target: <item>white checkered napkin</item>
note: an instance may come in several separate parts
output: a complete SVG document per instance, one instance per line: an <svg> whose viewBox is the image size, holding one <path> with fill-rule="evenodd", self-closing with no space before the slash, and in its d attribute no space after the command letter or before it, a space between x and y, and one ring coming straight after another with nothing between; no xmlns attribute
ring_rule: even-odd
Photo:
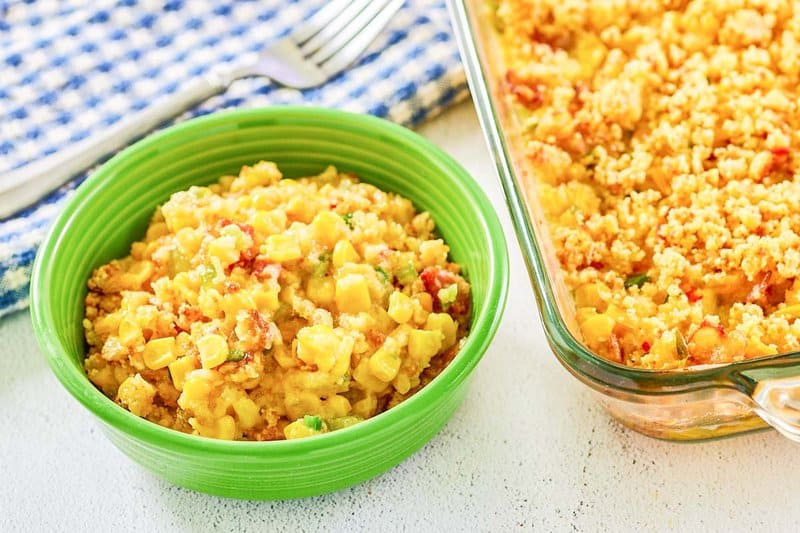
<svg viewBox="0 0 800 533"><path fill-rule="evenodd" d="M289 33L292 27L322 5L325 0L173 0L0 0L0 181L4 172L67 146L108 125L162 95L174 92L183 82L221 62L233 61L244 53L260 51L272 41ZM228 91L203 103L177 120L226 108L300 103L333 107L380 116L411 126L467 95L466 83L443 0L409 0L354 67L318 88L300 91L276 87L263 78L235 82ZM54 217L84 176L80 176L34 205L0 222L0 316L27 305L29 275L35 252Z"/></svg>

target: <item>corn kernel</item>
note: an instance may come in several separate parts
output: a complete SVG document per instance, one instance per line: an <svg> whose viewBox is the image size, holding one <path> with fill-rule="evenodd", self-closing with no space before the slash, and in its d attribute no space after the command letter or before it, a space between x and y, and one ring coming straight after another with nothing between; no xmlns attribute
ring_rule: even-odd
<svg viewBox="0 0 800 533"><path fill-rule="evenodd" d="M326 418L332 418L345 416L351 411L351 403L343 396L337 394L329 397L324 403L324 407L326 414Z"/></svg>
<svg viewBox="0 0 800 533"><path fill-rule="evenodd" d="M237 400L232 403L233 408L239 421L239 426L243 429L249 429L255 426L259 420L259 408L250 398L245 397Z"/></svg>
<svg viewBox="0 0 800 533"><path fill-rule="evenodd" d="M203 238L203 232L189 227L180 229L175 235L175 238L179 246L181 252L188 257L196 254L200 248Z"/></svg>
<svg viewBox="0 0 800 533"><path fill-rule="evenodd" d="M579 286L575 291L575 303L576 307L593 307L601 312L605 310L606 304L611 298L611 292L607 285L601 282L590 282Z"/></svg>
<svg viewBox="0 0 800 533"><path fill-rule="evenodd" d="M215 368L226 361L229 350L226 339L220 335L214 334L210 334L199 339L196 343L199 353L202 366L205 369Z"/></svg>
<svg viewBox="0 0 800 533"><path fill-rule="evenodd" d="M161 210L166 224L171 232L176 232L181 229L187 227L196 228L199 224L199 217L193 205L181 202L176 197L181 193L176 193L167 203L163 205Z"/></svg>
<svg viewBox="0 0 800 533"><path fill-rule="evenodd" d="M443 334L439 331L431 331L415 329L409 332L408 352L410 357L423 363L424 367L430 360L441 348L442 344Z"/></svg>
<svg viewBox="0 0 800 533"><path fill-rule="evenodd" d="M444 243L442 239L424 241L419 245L420 259L423 266L432 266L445 264L447 259L448 248Z"/></svg>
<svg viewBox="0 0 800 533"><path fill-rule="evenodd" d="M346 224L342 217L336 213L331 211L320 211L314 218L311 224L313 232L314 239L328 247L335 246L336 242L345 234L347 229Z"/></svg>
<svg viewBox="0 0 800 533"><path fill-rule="evenodd" d="M425 330L440 331L443 335L442 349L447 349L454 345L456 341L457 325L450 315L443 313L431 313L428 317L425 326Z"/></svg>
<svg viewBox="0 0 800 533"><path fill-rule="evenodd" d="M141 329L136 321L126 314L120 321L118 335L120 342L126 346L131 347L144 344L144 340Z"/></svg>
<svg viewBox="0 0 800 533"><path fill-rule="evenodd" d="M377 399L374 394L368 393L365 397L353 404L352 413L365 419L371 417L377 411Z"/></svg>
<svg viewBox="0 0 800 533"><path fill-rule="evenodd" d="M210 256L218 258L221 264L226 267L239 260L240 252L237 247L236 238L231 235L223 235L212 240L208 246L208 253Z"/></svg>
<svg viewBox="0 0 800 533"><path fill-rule="evenodd" d="M359 261L359 255L349 240L340 240L335 244L332 256L332 260L334 268L339 268L350 261L354 263Z"/></svg>
<svg viewBox="0 0 800 533"><path fill-rule="evenodd" d="M142 356L144 362L147 367L154 370L166 367L176 359L174 352L174 347L175 341L174 337L166 337L157 339L151 340L146 344Z"/></svg>
<svg viewBox="0 0 800 533"><path fill-rule="evenodd" d="M409 378L407 374L402 373L398 373L398 374L393 381L393 385L396 391L401 394L405 394L409 391L411 387L411 383Z"/></svg>
<svg viewBox="0 0 800 533"><path fill-rule="evenodd" d="M199 292L198 299L198 307L204 315L212 318L216 318L220 316L220 303L222 300L222 296L214 287L209 289L204 289Z"/></svg>
<svg viewBox="0 0 800 533"><path fill-rule="evenodd" d="M396 323L403 323L407 322L412 318L413 312L413 304L411 298L399 291L394 291L389 298L388 314Z"/></svg>
<svg viewBox="0 0 800 533"><path fill-rule="evenodd" d="M233 417L229 415L224 415L211 425L206 425L201 423L195 418L190 419L190 423L201 436L227 440L233 440L236 435L236 423Z"/></svg>
<svg viewBox="0 0 800 533"><path fill-rule="evenodd" d="M399 370L401 361L397 353L386 346L381 346L369 359L369 369L372 375L384 382L390 382L395 378Z"/></svg>
<svg viewBox="0 0 800 533"><path fill-rule="evenodd" d="M347 274L336 281L335 298L337 307L340 312L352 314L369 310L371 303L371 299L367 282L363 275L357 274Z"/></svg>
<svg viewBox="0 0 800 533"><path fill-rule="evenodd" d="M142 286L152 275L154 271L154 264L150 261L145 260L135 262L123 276L123 285L130 290L140 290Z"/></svg>
<svg viewBox="0 0 800 533"><path fill-rule="evenodd" d="M365 358L361 360L357 367L353 371L352 378L358 383L367 391L377 393L383 392L387 386L387 382L384 381L373 375L370 369L369 360Z"/></svg>
<svg viewBox="0 0 800 533"><path fill-rule="evenodd" d="M274 311L278 309L280 305L278 291L271 288L261 288L253 291L252 296L256 309L260 311Z"/></svg>
<svg viewBox="0 0 800 533"><path fill-rule="evenodd" d="M350 337L342 337L334 329L327 325L319 324L301 328L296 335L297 344L296 349L298 358L307 363L316 365L320 371L325 372L344 373L349 365L353 342Z"/></svg>
<svg viewBox="0 0 800 533"><path fill-rule="evenodd" d="M145 238L147 242L153 241L169 233L169 230L165 222L154 222L148 227Z"/></svg>
<svg viewBox="0 0 800 533"><path fill-rule="evenodd" d="M211 371L199 369L188 372L185 376L182 393L179 399L179 406L185 409L190 403L206 401L214 385L215 377Z"/></svg>
<svg viewBox="0 0 800 533"><path fill-rule="evenodd" d="M185 383L187 374L196 369L196 359L192 356L184 356L170 363L168 366L173 385L178 391L182 391Z"/></svg>
<svg viewBox="0 0 800 533"><path fill-rule="evenodd" d="M284 429L284 435L287 440L302 438L312 436L320 433L320 431L315 430L307 425L302 418L287 425Z"/></svg>
<svg viewBox="0 0 800 533"><path fill-rule="evenodd" d="M338 348L339 340L334 331L330 326L322 325L315 325L302 328L298 331L296 338L297 342L296 349L298 358L309 364L313 364L317 366L319 370L326 372L332 368L335 362L335 354Z"/></svg>
<svg viewBox="0 0 800 533"><path fill-rule="evenodd" d="M301 249L296 239L293 235L283 234L270 235L266 240L262 251L272 260L278 262L285 262L299 259L302 255Z"/></svg>
<svg viewBox="0 0 800 533"><path fill-rule="evenodd" d="M290 199L286 207L287 215L306 224L311 222L314 216L316 209L315 203L310 198L298 195Z"/></svg>
<svg viewBox="0 0 800 533"><path fill-rule="evenodd" d="M129 377L122 382L117 392L117 400L134 414L141 417L145 417L152 411L154 398L156 393L155 387L144 379L139 373Z"/></svg>
<svg viewBox="0 0 800 533"><path fill-rule="evenodd" d="M335 298L335 285L333 280L329 277L324 277L322 278L313 278L309 279L307 287L307 295L310 300L318 305L327 306L333 303Z"/></svg>
<svg viewBox="0 0 800 533"><path fill-rule="evenodd" d="M275 210L273 211L258 211L252 218L251 223L257 234L268 235L279 234L285 230L287 222L287 217L283 211Z"/></svg>
<svg viewBox="0 0 800 533"><path fill-rule="evenodd" d="M234 192L244 190L248 190L260 186L266 186L276 183L281 180L282 175L276 164L272 162L261 161L252 166L243 166L238 177L235 178L230 185L230 190Z"/></svg>
<svg viewBox="0 0 800 533"><path fill-rule="evenodd" d="M318 394L307 391L298 390L290 391L287 390L285 398L285 405L288 418L293 419L299 418L305 414L320 412L322 404Z"/></svg>
<svg viewBox="0 0 800 533"><path fill-rule="evenodd" d="M580 326L583 334L587 341L594 343L602 343L609 340L615 323L614 319L606 314L595 313L584 319Z"/></svg>

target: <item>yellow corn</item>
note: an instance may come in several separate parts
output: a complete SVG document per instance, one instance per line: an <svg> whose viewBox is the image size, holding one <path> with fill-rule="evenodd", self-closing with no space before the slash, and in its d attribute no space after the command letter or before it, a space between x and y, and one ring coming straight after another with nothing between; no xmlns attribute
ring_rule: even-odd
<svg viewBox="0 0 800 533"><path fill-rule="evenodd" d="M147 367L154 370L166 367L176 359L174 352L175 337L166 337L149 341L145 346L142 356L144 362Z"/></svg>
<svg viewBox="0 0 800 533"><path fill-rule="evenodd" d="M263 235L271 235L281 233L286 228L287 218L283 211L259 211L251 218L251 223L256 233Z"/></svg>
<svg viewBox="0 0 800 533"><path fill-rule="evenodd" d="M189 403L202 402L207 401L209 395L215 383L215 376L208 370L199 369L188 372L185 376L182 393L179 399L179 404L183 409Z"/></svg>
<svg viewBox="0 0 800 533"><path fill-rule="evenodd" d="M362 386L365 390L376 393L383 392L387 386L387 382L383 381L377 377L373 375L370 369L369 359L362 359L358 365L353 371L352 376L354 380Z"/></svg>
<svg viewBox="0 0 800 533"><path fill-rule="evenodd" d="M394 291L390 296L389 300L388 313L393 320L398 323L406 323L412 318L414 309L412 301L410 297L399 291Z"/></svg>
<svg viewBox="0 0 800 533"><path fill-rule="evenodd" d="M396 352L383 346L376 351L369 359L369 369L373 376L384 382L390 382L395 378L400 368L401 360Z"/></svg>
<svg viewBox="0 0 800 533"><path fill-rule="evenodd" d="M359 261L359 255L349 240L340 240L335 244L332 256L332 260L334 268L339 268L350 261L354 263Z"/></svg>
<svg viewBox="0 0 800 533"><path fill-rule="evenodd" d="M346 233L347 227L345 222L339 214L331 211L322 211L315 216L312 222L313 235L316 240L326 246L332 247Z"/></svg>
<svg viewBox="0 0 800 533"><path fill-rule="evenodd" d="M587 340L594 343L603 343L610 339L615 322L608 314L595 313L587 317L580 325L582 333Z"/></svg>
<svg viewBox="0 0 800 533"><path fill-rule="evenodd" d="M120 403L127 408L134 414L141 417L145 417L152 411L153 405L153 401L156 392L155 387L147 382L139 373L129 377L122 382L117 392L117 398Z"/></svg>
<svg viewBox="0 0 800 533"><path fill-rule="evenodd" d="M136 321L130 316L126 315L120 320L118 336L121 343L129 347L132 347L144 344L144 340L141 329Z"/></svg>
<svg viewBox="0 0 800 533"><path fill-rule="evenodd" d="M454 345L456 341L457 331L457 325L450 315L443 313L431 313L428 317L425 326L425 330L438 331L443 334L442 349L446 349Z"/></svg>
<svg viewBox="0 0 800 533"><path fill-rule="evenodd" d="M773 313L773 316L785 318L790 321L795 319L800 318L800 304L796 304L792 305L789 305L778 310Z"/></svg>
<svg viewBox="0 0 800 533"><path fill-rule="evenodd" d="M337 307L340 312L352 314L369 310L371 303L371 299L367 282L363 275L357 274L348 274L337 280L335 291L335 299Z"/></svg>
<svg viewBox="0 0 800 533"><path fill-rule="evenodd" d="M320 432L313 429L306 424L302 418L287 425L284 429L284 435L287 440L302 438L312 436L317 434Z"/></svg>
<svg viewBox="0 0 800 533"><path fill-rule="evenodd" d="M225 338L216 334L210 334L199 339L196 344L198 349L202 366L205 369L215 368L226 361L229 350L227 342Z"/></svg>
<svg viewBox="0 0 800 533"><path fill-rule="evenodd" d="M436 239L421 242L419 248L420 256L420 260L423 266L432 266L445 264L447 259L448 248L444 243L442 239Z"/></svg>
<svg viewBox="0 0 800 533"><path fill-rule="evenodd" d="M182 391L185 383L187 374L196 369L196 359L192 356L184 356L170 363L168 366L173 385L177 390Z"/></svg>
<svg viewBox="0 0 800 533"><path fill-rule="evenodd" d="M331 326L320 324L306 327L299 330L296 337L297 343L297 357L309 364L315 364L322 372L328 372L334 367L340 348L340 340Z"/></svg>
<svg viewBox="0 0 800 533"><path fill-rule="evenodd" d="M285 262L297 260L302 256L302 252L297 240L294 236L286 234L278 234L276 235L270 235L266 240L262 250L271 260L278 262Z"/></svg>
<svg viewBox="0 0 800 533"><path fill-rule="evenodd" d="M259 418L259 407L250 399L246 397L233 401L232 406L240 424L238 425L243 429L249 429L257 425Z"/></svg>
<svg viewBox="0 0 800 533"><path fill-rule="evenodd" d="M410 357L423 363L423 366L426 366L432 357L440 350L442 345L443 335L440 331L431 331L415 329L409 332L408 352Z"/></svg>
<svg viewBox="0 0 800 533"><path fill-rule="evenodd" d="M333 303L335 299L335 285L333 280L329 277L323 277L321 278L313 278L309 279L307 287L307 295L310 300L318 305L327 306Z"/></svg>

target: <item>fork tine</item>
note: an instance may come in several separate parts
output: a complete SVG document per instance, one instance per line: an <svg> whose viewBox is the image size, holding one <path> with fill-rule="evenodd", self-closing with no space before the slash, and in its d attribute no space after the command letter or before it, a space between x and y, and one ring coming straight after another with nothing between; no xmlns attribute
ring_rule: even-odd
<svg viewBox="0 0 800 533"><path fill-rule="evenodd" d="M333 76L353 63L382 31L389 22L394 14L403 6L405 0L389 0L366 26L325 62L319 66L328 76Z"/></svg>
<svg viewBox="0 0 800 533"><path fill-rule="evenodd" d="M364 29L385 6L389 0L373 0L357 15L350 21L344 29L336 34L328 41L321 46L309 59L316 64L321 64L344 46L360 32Z"/></svg>
<svg viewBox="0 0 800 533"><path fill-rule="evenodd" d="M318 10L318 11L291 33L292 40L297 44L301 44L305 42L325 27L350 4L353 0L331 0Z"/></svg>
<svg viewBox="0 0 800 533"><path fill-rule="evenodd" d="M363 10L365 6L369 4L370 0L354 0L348 3L349 5L342 10L327 24L318 29L320 30L303 44L301 44L300 48L304 55L308 56L312 54L323 45L336 36Z"/></svg>

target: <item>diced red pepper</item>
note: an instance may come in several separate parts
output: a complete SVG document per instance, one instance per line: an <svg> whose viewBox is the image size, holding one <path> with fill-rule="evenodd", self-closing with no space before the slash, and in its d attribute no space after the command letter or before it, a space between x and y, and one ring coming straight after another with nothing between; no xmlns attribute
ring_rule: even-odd
<svg viewBox="0 0 800 533"><path fill-rule="evenodd" d="M253 272L259 280L262 280L271 278L278 279L282 268L279 263L275 263L263 256L259 256L254 259L252 269Z"/></svg>
<svg viewBox="0 0 800 533"><path fill-rule="evenodd" d="M702 299L702 295L694 288L688 289L690 290L685 291L687 298L690 303L694 303Z"/></svg>
<svg viewBox="0 0 800 533"><path fill-rule="evenodd" d="M238 266L246 269L258 253L258 248L255 242L255 232L254 227L249 224L232 221L232 219L224 218L219 221L219 227L223 228L229 225L235 224L240 228L242 232L250 236L252 243L250 247L242 251L238 260L227 267L226 272L230 273L234 268Z"/></svg>
<svg viewBox="0 0 800 533"><path fill-rule="evenodd" d="M542 92L542 87L540 84L532 85L528 82L520 78L515 71L509 70L506 74L506 81L510 91L522 105L531 108L535 108L540 106L544 100Z"/></svg>

